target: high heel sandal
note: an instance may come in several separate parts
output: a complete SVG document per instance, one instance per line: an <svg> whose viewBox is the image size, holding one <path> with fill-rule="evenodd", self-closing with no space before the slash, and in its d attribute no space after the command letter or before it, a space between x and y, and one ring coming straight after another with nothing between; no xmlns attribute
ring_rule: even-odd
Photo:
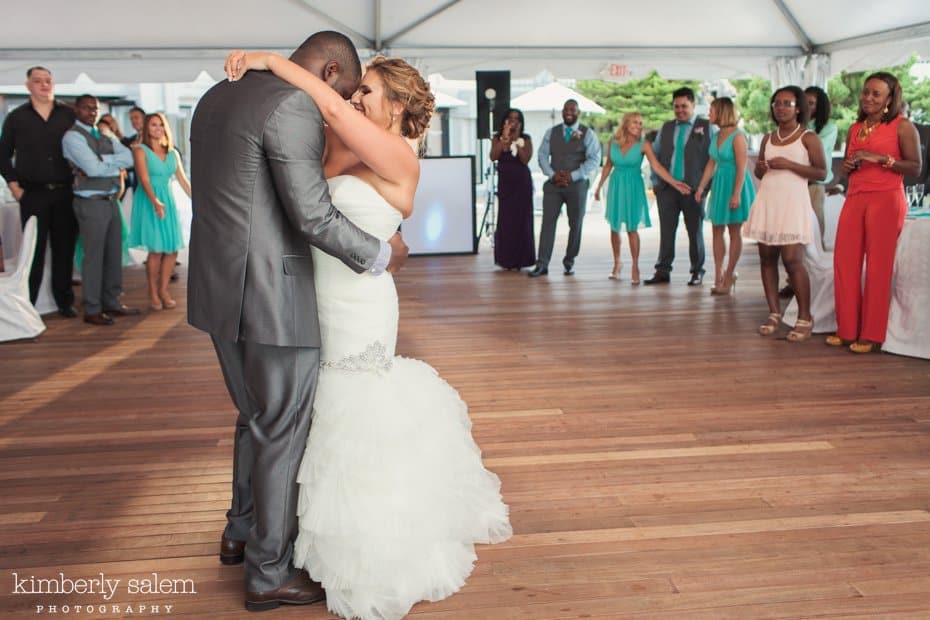
<svg viewBox="0 0 930 620"><path fill-rule="evenodd" d="M813 319L807 320L801 319L799 318L792 330L788 333L786 339L790 342L801 343L811 339L813 324Z"/></svg>
<svg viewBox="0 0 930 620"><path fill-rule="evenodd" d="M734 272L731 278L731 282L730 286L716 286L712 287L711 292L712 295L728 295L735 292L736 287L736 283L738 279L738 274Z"/></svg>
<svg viewBox="0 0 930 620"><path fill-rule="evenodd" d="M608 275L608 279L616 280L620 281L620 274L623 267L622 263L617 265L617 267Z"/></svg>
<svg viewBox="0 0 930 620"><path fill-rule="evenodd" d="M826 345L836 347L847 347L855 341L848 341L841 338L836 334L833 334L826 337L825 342Z"/></svg>
<svg viewBox="0 0 930 620"><path fill-rule="evenodd" d="M766 322L758 327L758 333L763 336L771 336L777 331L782 315L779 313L770 313Z"/></svg>
<svg viewBox="0 0 930 620"><path fill-rule="evenodd" d="M864 354L881 351L881 343L856 341L850 344L848 348L851 352L859 354Z"/></svg>
<svg viewBox="0 0 930 620"><path fill-rule="evenodd" d="M166 295L161 295L162 306L166 309L174 309L177 305L176 301Z"/></svg>

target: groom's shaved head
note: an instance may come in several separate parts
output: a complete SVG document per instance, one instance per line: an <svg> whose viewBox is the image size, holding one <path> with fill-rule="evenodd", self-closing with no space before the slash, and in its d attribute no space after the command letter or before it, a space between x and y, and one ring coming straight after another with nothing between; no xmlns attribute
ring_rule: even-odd
<svg viewBox="0 0 930 620"><path fill-rule="evenodd" d="M310 36L294 51L290 58L294 62L314 72L314 68L320 64L334 61L339 64L339 69L343 79L357 84L361 77L361 64L355 47L351 40L343 34L333 31L321 31Z"/></svg>

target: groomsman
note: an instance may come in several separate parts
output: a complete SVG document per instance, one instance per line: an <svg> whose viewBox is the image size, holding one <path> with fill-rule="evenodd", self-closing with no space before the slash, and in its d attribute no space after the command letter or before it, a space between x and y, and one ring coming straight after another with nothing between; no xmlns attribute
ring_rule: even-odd
<svg viewBox="0 0 930 620"><path fill-rule="evenodd" d="M133 164L131 151L114 137L100 134L96 126L99 110L98 99L91 95L81 95L76 101L76 121L71 129L66 132L62 140L63 154L75 169L73 210L78 222L84 249L82 272L84 322L100 326L113 324L112 315L123 316L139 314L138 308L129 308L120 302L119 296L122 292L122 229L117 199L121 184L121 171Z"/></svg>
<svg viewBox="0 0 930 620"><path fill-rule="evenodd" d="M7 182L14 199L19 201L23 226L30 216L37 217L37 242L29 280L30 300L36 302L43 276L47 243L51 248L51 288L60 315L70 318L77 317L77 312L73 306L72 272L78 224L72 209L72 171L62 152L62 137L75 122L75 113L71 108L55 99L53 75L47 68L37 66L28 69L26 85L30 95L29 101L15 109L6 117L0 137L0 173Z"/></svg>
<svg viewBox="0 0 930 620"><path fill-rule="evenodd" d="M675 120L667 122L661 128L653 144L654 150L660 162L675 179L682 181L694 189L699 183L708 159L712 135L709 120L694 116L695 98L692 88L683 87L673 92L673 104ZM663 180L657 179L654 185L660 223L660 249L654 276L643 281L647 285L668 283L675 256L675 241L680 215L683 215L689 238L690 274L689 286L698 286L703 282L705 255L703 235L704 201L696 201L693 194L682 194Z"/></svg>
<svg viewBox="0 0 930 620"><path fill-rule="evenodd" d="M569 224L569 238L563 263L564 275L572 275L574 262L579 252L582 226L590 177L600 164L601 156L600 143L592 130L578 121L579 109L576 100L570 99L565 102L562 112L563 123L550 128L545 134L538 153L538 162L543 172L548 178L543 187L543 215L536 268L528 273L529 277L548 275L548 266L553 250L556 227L563 203L566 207Z"/></svg>

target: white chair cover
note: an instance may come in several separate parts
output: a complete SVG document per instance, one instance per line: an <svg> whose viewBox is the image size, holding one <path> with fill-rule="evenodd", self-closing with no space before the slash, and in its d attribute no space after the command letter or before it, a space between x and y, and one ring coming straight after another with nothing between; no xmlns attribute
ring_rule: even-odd
<svg viewBox="0 0 930 620"><path fill-rule="evenodd" d="M811 298L811 314L814 320L813 333L832 333L836 331L834 288L834 278L833 253L825 251L821 243L819 225L815 213L811 211L812 234L814 241L805 247L804 264L810 280ZM784 312L783 321L787 324L794 326L798 316L797 301L793 297ZM835 239L835 227L833 234Z"/></svg>
<svg viewBox="0 0 930 620"><path fill-rule="evenodd" d="M23 237L13 271L0 274L0 341L14 340L34 337L45 331L46 327L36 309L30 301L28 280L35 252L37 233L37 222L33 215L27 221L23 230Z"/></svg>

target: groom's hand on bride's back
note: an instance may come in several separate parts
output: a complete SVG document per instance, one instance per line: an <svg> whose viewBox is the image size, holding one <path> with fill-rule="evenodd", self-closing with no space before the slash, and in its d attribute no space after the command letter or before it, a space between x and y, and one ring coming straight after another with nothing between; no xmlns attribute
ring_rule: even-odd
<svg viewBox="0 0 930 620"><path fill-rule="evenodd" d="M399 271L406 261L409 253L409 248L402 238L400 233L396 232L388 241L391 248L391 257L388 265L385 270L394 274Z"/></svg>

